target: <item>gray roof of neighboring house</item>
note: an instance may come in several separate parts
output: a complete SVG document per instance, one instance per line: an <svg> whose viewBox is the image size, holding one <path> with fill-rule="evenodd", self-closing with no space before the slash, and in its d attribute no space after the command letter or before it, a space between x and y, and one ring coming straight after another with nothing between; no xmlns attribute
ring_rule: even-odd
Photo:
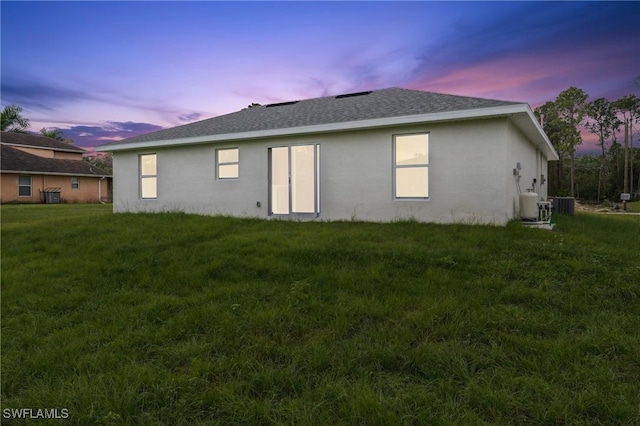
<svg viewBox="0 0 640 426"><path fill-rule="evenodd" d="M3 142L0 146L1 150L0 155L0 168L1 172L22 173L47 174L60 175L93 176L100 177L111 175L103 170L92 165L82 160L61 159L42 157L28 153L4 144L4 138Z"/></svg>
<svg viewBox="0 0 640 426"><path fill-rule="evenodd" d="M318 98L252 107L236 112L180 126L141 135L103 145L103 147L122 144L229 134L347 122L384 118L468 110L522 104L524 103L443 94L397 88Z"/></svg>
<svg viewBox="0 0 640 426"><path fill-rule="evenodd" d="M56 151L60 151L82 153L87 152L83 149L74 145L67 143L48 137L26 133L8 132L0 132L0 142L4 144L17 145L31 147L50 149Z"/></svg>

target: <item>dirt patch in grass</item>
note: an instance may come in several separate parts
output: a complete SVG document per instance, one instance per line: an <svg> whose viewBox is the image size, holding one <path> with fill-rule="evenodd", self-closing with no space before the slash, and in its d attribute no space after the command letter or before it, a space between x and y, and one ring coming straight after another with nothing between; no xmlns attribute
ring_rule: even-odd
<svg viewBox="0 0 640 426"><path fill-rule="evenodd" d="M606 213L627 214L636 215L640 214L640 202L627 203L627 209L625 210L622 202L603 204L595 204L583 203L577 200L576 199L575 209L577 212L598 213Z"/></svg>

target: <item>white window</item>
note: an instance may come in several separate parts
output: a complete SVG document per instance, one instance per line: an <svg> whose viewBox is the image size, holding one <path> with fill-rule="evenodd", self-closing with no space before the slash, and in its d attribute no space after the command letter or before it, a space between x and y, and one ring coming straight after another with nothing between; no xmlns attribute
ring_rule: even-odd
<svg viewBox="0 0 640 426"><path fill-rule="evenodd" d="M229 149L219 149L216 151L217 155L217 175L218 179L237 179L239 176L239 148L231 148Z"/></svg>
<svg viewBox="0 0 640 426"><path fill-rule="evenodd" d="M429 159L429 136L426 132L422 134L396 135L394 139L394 197L398 199L427 199L429 196L428 181Z"/></svg>
<svg viewBox="0 0 640 426"><path fill-rule="evenodd" d="M142 199L153 199L157 198L157 158L156 154L144 154L140 156L140 194Z"/></svg>
<svg viewBox="0 0 640 426"><path fill-rule="evenodd" d="M19 176L18 185L18 195L20 196L27 197L31 197L32 193L32 180L31 176Z"/></svg>
<svg viewBox="0 0 640 426"><path fill-rule="evenodd" d="M80 183L79 177L71 177L71 189L79 189L79 185Z"/></svg>

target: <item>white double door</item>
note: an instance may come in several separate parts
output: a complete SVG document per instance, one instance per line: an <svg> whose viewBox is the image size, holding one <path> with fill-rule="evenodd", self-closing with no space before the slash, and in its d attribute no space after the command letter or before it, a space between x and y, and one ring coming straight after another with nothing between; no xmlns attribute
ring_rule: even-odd
<svg viewBox="0 0 640 426"><path fill-rule="evenodd" d="M270 198L270 214L275 215L306 214L319 214L319 154L320 146L316 144L299 145L276 147L269 148L269 176Z"/></svg>

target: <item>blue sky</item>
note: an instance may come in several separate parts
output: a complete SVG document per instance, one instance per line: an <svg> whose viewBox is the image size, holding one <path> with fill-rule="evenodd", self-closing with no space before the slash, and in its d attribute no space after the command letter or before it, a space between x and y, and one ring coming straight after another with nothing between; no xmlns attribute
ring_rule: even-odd
<svg viewBox="0 0 640 426"><path fill-rule="evenodd" d="M528 102L534 108L571 86L581 87L593 98L604 97L613 100L627 94L640 94L640 2L184 2L1 2L1 103L21 105L34 133L45 127L58 129L84 147L236 111L254 102L268 103L390 87L397 87Z"/></svg>

